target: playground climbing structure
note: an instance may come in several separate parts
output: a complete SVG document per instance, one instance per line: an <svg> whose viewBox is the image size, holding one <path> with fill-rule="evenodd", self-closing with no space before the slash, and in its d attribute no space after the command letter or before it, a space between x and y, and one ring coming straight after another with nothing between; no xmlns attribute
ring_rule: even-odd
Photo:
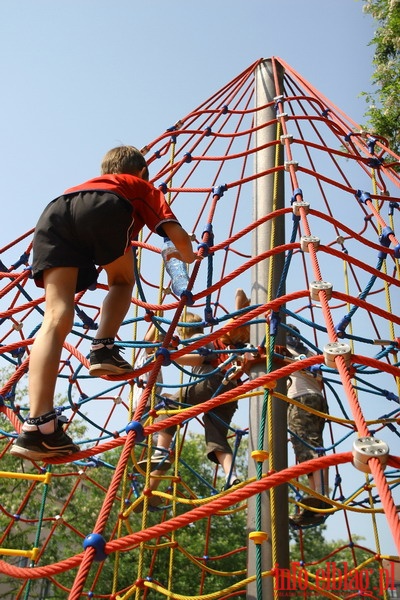
<svg viewBox="0 0 400 600"><path fill-rule="evenodd" d="M261 598L266 581L277 598L283 589L276 564L278 537L274 489L287 482L290 514L302 508L306 473L329 466L331 482L323 534L342 539L332 555L317 558L307 552L307 538L314 528L293 528L290 535L299 541L304 579L289 580L301 597L316 590L321 598L354 597L354 588L340 593L314 574L328 561L345 562L353 577L372 565L383 584L380 591L364 588L371 598L387 597L392 582L387 564L394 564L400 551L400 524L398 515L399 453L399 268L400 246L396 226L399 216L399 160L382 138L361 128L281 59L260 59L144 147L152 182L161 188L185 228L192 233L202 260L192 266L188 293L177 299L171 292L160 255L161 239L146 232L133 246L137 269L137 285L131 308L119 332L119 342L137 368L129 378L91 378L88 374L88 355L106 285L101 270L97 289L76 294L76 319L60 360L57 403L82 451L69 464L59 458L46 465L22 461L7 454L27 412L26 382L30 348L42 321L44 299L30 277L32 229L15 240L2 239L1 256L0 366L2 370L0 474L3 492L0 498L0 586L4 597L106 598L113 599L168 597L224 598L248 595ZM272 398L290 402L278 385L299 368L321 373L329 406L320 458L296 465L287 431L279 450L288 453L288 468L276 469L274 436L277 430L270 408ZM230 440L238 461L251 427L259 443L246 460L254 465L252 477L242 467L240 483L225 491L219 469L199 470L184 452L191 434L202 432L202 414L238 398L239 408L230 427ZM204 404L191 407L168 398L191 383L188 371L178 366L175 359L188 352L201 352L204 345L243 325L250 325L250 344L228 350L223 367L228 378L240 370L242 383L236 390L220 390ZM149 493L150 474L137 463L152 454L161 425L155 418L161 413L169 417L161 426L179 424L171 455L172 467L163 474L159 490ZM314 355L277 368L274 346L289 324L295 324ZM247 501L254 511L240 544L233 547L214 546L214 536L236 518L246 522ZM205 332L203 338L182 344L175 334L188 309L203 316ZM279 184L272 186L271 209L261 215L254 185L267 176L284 184L283 205L279 206ZM255 102L255 79L267 62L271 74L272 96L262 107ZM250 306L234 314L232 301L239 286L250 296ZM264 172L253 168L266 150L276 159ZM271 232L265 245L254 250L254 238L268 224ZM254 267L267 263L266 281L253 280ZM190 568L192 591L182 588L180 573ZM152 322L160 334L153 343L144 340ZM192 529L202 536L194 552L188 532ZM268 128L270 141L257 146L261 129ZM271 111L274 117L260 125L259 111ZM265 510L269 509L268 531L261 528ZM262 419L252 420L252 409L257 403ZM140 361L149 345L155 350L151 358ZM255 549L256 561L245 561L250 549ZM163 390L154 384L162 370ZM307 589L295 586L307 579Z"/></svg>

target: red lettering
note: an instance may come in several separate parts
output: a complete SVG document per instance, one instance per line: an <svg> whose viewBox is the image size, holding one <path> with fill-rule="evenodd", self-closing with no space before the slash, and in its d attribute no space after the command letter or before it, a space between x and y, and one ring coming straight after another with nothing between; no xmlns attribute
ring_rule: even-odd
<svg viewBox="0 0 400 600"><path fill-rule="evenodd" d="M290 569L280 569L279 567L275 567L275 581L274 590L296 590L295 584L295 580L293 581L292 575Z"/></svg>
<svg viewBox="0 0 400 600"><path fill-rule="evenodd" d="M356 591L359 589L358 584L358 572L354 570L353 569L350 573L351 577L348 578L347 583L347 590L352 590Z"/></svg>
<svg viewBox="0 0 400 600"><path fill-rule="evenodd" d="M298 573L297 582L299 591L300 590L306 590L308 587L308 572L304 569L302 569L298 571Z"/></svg>
<svg viewBox="0 0 400 600"><path fill-rule="evenodd" d="M340 590L342 587L343 582L342 579L342 573L341 569L337 568L335 562L332 563L331 582L331 586L333 586L329 589L336 590Z"/></svg>
<svg viewBox="0 0 400 600"><path fill-rule="evenodd" d="M359 590L364 591L368 590L369 588L369 569L361 569L359 572ZM373 573L373 569L371 569L372 571Z"/></svg>
<svg viewBox="0 0 400 600"><path fill-rule="evenodd" d="M324 590L327 589L326 586L326 574L324 569L317 569L315 575L315 582L316 588L320 590Z"/></svg>

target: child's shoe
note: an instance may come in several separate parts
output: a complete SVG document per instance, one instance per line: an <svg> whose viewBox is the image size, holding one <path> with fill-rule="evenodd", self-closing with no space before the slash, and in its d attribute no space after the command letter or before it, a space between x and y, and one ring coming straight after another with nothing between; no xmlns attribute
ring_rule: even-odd
<svg viewBox="0 0 400 600"><path fill-rule="evenodd" d="M63 457L71 455L80 451L79 447L73 443L72 439L65 433L61 422L59 422L55 432L48 434L44 434L39 431L22 431L14 442L10 450L10 454L25 459L36 460L45 460L48 458Z"/></svg>
<svg viewBox="0 0 400 600"><path fill-rule="evenodd" d="M120 356L120 350L122 349L115 345L111 348L104 346L96 350L90 350L90 359L89 375L96 377L104 375L116 375L129 373L134 371L134 367Z"/></svg>
<svg viewBox="0 0 400 600"><path fill-rule="evenodd" d="M170 468L172 463L167 452L163 452L158 450L157 449L151 457L151 461L150 468L151 471L159 470L166 471ZM145 471L147 470L147 466L148 462L146 458L137 463L139 467Z"/></svg>

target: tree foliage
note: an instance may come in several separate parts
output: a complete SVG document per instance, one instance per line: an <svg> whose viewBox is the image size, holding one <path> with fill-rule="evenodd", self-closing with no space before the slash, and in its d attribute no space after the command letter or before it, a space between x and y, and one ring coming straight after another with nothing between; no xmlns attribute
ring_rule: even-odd
<svg viewBox="0 0 400 600"><path fill-rule="evenodd" d="M369 14L376 20L378 25L371 43L375 45L375 52L373 60L374 70L372 80L376 88L373 93L363 93L369 106L366 115L369 119L369 125L372 129L374 134L384 137L388 142L389 147L398 154L400 153L400 141L399 137L400 119L400 2L396 0L364 0L364 11Z"/></svg>

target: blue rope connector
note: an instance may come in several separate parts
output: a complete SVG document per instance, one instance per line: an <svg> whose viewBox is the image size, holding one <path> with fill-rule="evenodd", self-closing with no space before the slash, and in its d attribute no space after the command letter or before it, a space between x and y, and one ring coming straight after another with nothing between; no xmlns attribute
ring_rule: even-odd
<svg viewBox="0 0 400 600"><path fill-rule="evenodd" d="M131 431L135 431L136 435L136 439L137 443L141 443L145 438L144 429L141 423L137 421L131 421L131 422L127 424L125 430L127 434Z"/></svg>
<svg viewBox="0 0 400 600"><path fill-rule="evenodd" d="M321 114L322 114L322 116L326 118L326 116L327 118L330 111L330 110L331 109L327 108L323 110Z"/></svg>
<svg viewBox="0 0 400 600"><path fill-rule="evenodd" d="M204 252L203 252L202 256L206 258L209 254L209 246L207 243L203 242L201 242L197 247L197 248L199 252L202 248Z"/></svg>
<svg viewBox="0 0 400 600"><path fill-rule="evenodd" d="M272 312L272 314L270 320L270 334L273 336L277 335L278 327L281 321L281 320L280 316L278 312Z"/></svg>
<svg viewBox="0 0 400 600"><path fill-rule="evenodd" d="M291 200L291 204L294 204L292 203L296 202L296 196L299 195L303 198L303 193L301 189L299 188L298 188L294 190L293 193Z"/></svg>
<svg viewBox="0 0 400 600"><path fill-rule="evenodd" d="M344 138L344 139L346 142L350 142L351 138L352 134L353 136L354 134L353 132L349 132Z"/></svg>
<svg viewBox="0 0 400 600"><path fill-rule="evenodd" d="M205 130L205 136L207 136L207 137L211 135L212 134L212 130L211 127L206 127Z"/></svg>
<svg viewBox="0 0 400 600"><path fill-rule="evenodd" d="M400 403L399 398L397 395L392 392L390 392L386 390L384 390L384 394L387 399L391 401L396 401L394 402Z"/></svg>
<svg viewBox="0 0 400 600"><path fill-rule="evenodd" d="M208 245L210 246L214 245L214 236L212 223L207 223L203 231L202 236L203 237L206 233L208 237Z"/></svg>
<svg viewBox="0 0 400 600"><path fill-rule="evenodd" d="M23 347L19 347L14 349L10 352L10 353L13 358L18 358L24 354L26 350L27 349Z"/></svg>
<svg viewBox="0 0 400 600"><path fill-rule="evenodd" d="M93 330L97 330L98 326L98 324L94 322L94 320L90 317L81 309L77 306L75 306L75 311L82 321L83 325L89 329Z"/></svg>
<svg viewBox="0 0 400 600"><path fill-rule="evenodd" d="M372 168L378 168L382 165L382 161L376 157L374 157L368 159L366 165Z"/></svg>
<svg viewBox="0 0 400 600"><path fill-rule="evenodd" d="M399 203L397 202L390 202L389 204L389 208L388 215L392 216L394 213L394 209L399 209L400 207Z"/></svg>
<svg viewBox="0 0 400 600"><path fill-rule="evenodd" d="M11 269L15 269L19 267L23 264L26 265L29 261L29 254L25 252L26 253L23 253L17 262L12 265L11 264Z"/></svg>
<svg viewBox="0 0 400 600"><path fill-rule="evenodd" d="M400 244L397 244L394 248L394 257L396 258L400 258Z"/></svg>
<svg viewBox="0 0 400 600"><path fill-rule="evenodd" d="M194 300L192 292L186 289L181 294L181 298L185 297L186 299L186 304L187 306L191 306L194 304Z"/></svg>
<svg viewBox="0 0 400 600"><path fill-rule="evenodd" d="M161 355L163 358L162 366L169 366L171 363L170 353L168 349L166 348L160 347L155 353L156 358Z"/></svg>
<svg viewBox="0 0 400 600"><path fill-rule="evenodd" d="M162 192L162 193L166 194L168 190L167 184L165 182L161 182L163 183L160 183L158 187L159 187L159 188Z"/></svg>
<svg viewBox="0 0 400 600"><path fill-rule="evenodd" d="M371 197L369 193L361 190L357 190L355 196L358 200L361 203L365 204L369 199L370 202L371 198Z"/></svg>
<svg viewBox="0 0 400 600"><path fill-rule="evenodd" d="M214 325L218 324L219 320L214 317L213 316L211 307L206 307L204 310L204 321L208 324Z"/></svg>
<svg viewBox="0 0 400 600"><path fill-rule="evenodd" d="M375 152L375 145L377 140L375 139L377 138L370 138L367 143L367 146L370 153L371 154L373 155Z"/></svg>
<svg viewBox="0 0 400 600"><path fill-rule="evenodd" d="M308 369L313 376L316 377L319 373L321 369L321 366L319 365L311 365Z"/></svg>
<svg viewBox="0 0 400 600"><path fill-rule="evenodd" d="M99 534L91 533L84 538L83 544L83 548L86 549L89 547L95 548L96 552L94 559L95 562L103 562L107 558L107 554L105 552L105 545L106 543L104 538Z"/></svg>
<svg viewBox="0 0 400 600"><path fill-rule="evenodd" d="M190 153L189 152L184 154L185 160L186 163L190 163L192 161L192 157Z"/></svg>
<svg viewBox="0 0 400 600"><path fill-rule="evenodd" d="M394 234L393 230L388 226L386 226L382 231L381 235L379 237L379 241L381 245L387 248L390 246L391 242L389 236ZM379 255L378 255L380 259L384 259L387 257L387 253L380 250Z"/></svg>
<svg viewBox="0 0 400 600"><path fill-rule="evenodd" d="M336 331L338 337L343 339L345 332L346 328L349 324L351 322L351 318L347 315L345 315L341 320L335 327L335 333Z"/></svg>
<svg viewBox="0 0 400 600"><path fill-rule="evenodd" d="M213 353L213 351L205 347L199 347L197 350L198 354L201 356L206 357Z"/></svg>
<svg viewBox="0 0 400 600"><path fill-rule="evenodd" d="M214 186L213 185L212 191L214 196L219 196L219 198L222 197L224 192L227 191L228 188L227 184L222 184L224 185Z"/></svg>

